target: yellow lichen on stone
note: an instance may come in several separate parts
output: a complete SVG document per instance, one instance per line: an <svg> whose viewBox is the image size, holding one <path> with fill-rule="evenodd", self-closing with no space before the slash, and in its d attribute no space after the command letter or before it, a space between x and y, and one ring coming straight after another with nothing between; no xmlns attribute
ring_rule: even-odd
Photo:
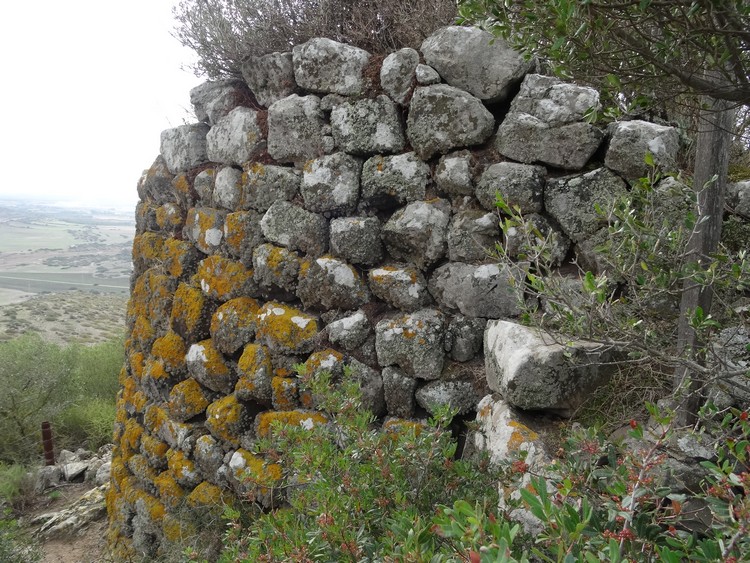
<svg viewBox="0 0 750 563"><path fill-rule="evenodd" d="M122 453L122 457L123 461L127 461L134 455L140 451L140 441L144 428L133 418L129 418L125 424L125 428L120 441L120 445Z"/></svg>
<svg viewBox="0 0 750 563"><path fill-rule="evenodd" d="M135 502L136 507L147 512L151 521L156 523L160 522L166 513L165 505L152 495L144 491L138 491Z"/></svg>
<svg viewBox="0 0 750 563"><path fill-rule="evenodd" d="M164 264L164 268L167 273L174 278L179 278L186 273L185 268L187 260L191 252L194 251L194 247L190 242L171 238L166 240L163 250Z"/></svg>
<svg viewBox="0 0 750 563"><path fill-rule="evenodd" d="M163 336L155 340L151 350L152 356L162 362L166 370L173 374L177 374L183 372L186 366L185 361L185 356L187 352L187 348L184 340L176 332L170 331Z"/></svg>
<svg viewBox="0 0 750 563"><path fill-rule="evenodd" d="M413 432L415 436L419 436L421 432L427 429L427 425L425 423L418 421L414 421L403 419L393 418L386 421L383 425L383 431L392 434L404 434Z"/></svg>
<svg viewBox="0 0 750 563"><path fill-rule="evenodd" d="M186 199L191 193L191 188L189 180L185 174L181 174L173 179L172 184L174 190Z"/></svg>
<svg viewBox="0 0 750 563"><path fill-rule="evenodd" d="M217 514L223 513L225 506L233 504L233 500L230 494L225 490L204 480L186 497L186 502L188 506L201 512L206 511Z"/></svg>
<svg viewBox="0 0 750 563"><path fill-rule="evenodd" d="M149 358L146 362L144 369L144 377L153 381L165 381L169 379L170 375L162 361L154 358Z"/></svg>
<svg viewBox="0 0 750 563"><path fill-rule="evenodd" d="M333 370L339 365L343 363L344 357L341 353L333 349L326 349L314 352L310 355L305 363L305 373L309 375L314 374L320 370L325 370L329 371Z"/></svg>
<svg viewBox="0 0 750 563"><path fill-rule="evenodd" d="M170 400L168 406L169 411L176 420L184 422L204 412L206 408L210 403L207 393L204 389L195 379L189 378L175 385L170 392Z"/></svg>
<svg viewBox="0 0 750 563"><path fill-rule="evenodd" d="M131 336L138 345L141 350L149 350L153 342L156 337L156 333L148 317L140 315L136 317L136 318L133 328L131 332Z"/></svg>
<svg viewBox="0 0 750 563"><path fill-rule="evenodd" d="M184 486L193 486L198 482L199 478L194 462L190 459L180 450L172 449L168 451L166 456L169 470L177 482Z"/></svg>
<svg viewBox="0 0 750 563"><path fill-rule="evenodd" d="M161 229L173 231L182 226L184 222L184 217L182 212L179 207L172 203L168 203L161 206L156 209L156 220L157 224Z"/></svg>
<svg viewBox="0 0 750 563"><path fill-rule="evenodd" d="M225 242L231 251L238 255L241 253L243 245L246 239L248 234L246 226L247 216L247 212L238 212L230 213L225 217L224 232Z"/></svg>
<svg viewBox="0 0 750 563"><path fill-rule="evenodd" d="M142 414L148 402L147 398L143 391L139 390L133 396L133 400L132 404L136 414Z"/></svg>
<svg viewBox="0 0 750 563"><path fill-rule="evenodd" d="M528 443L538 439L539 435L535 432L523 424L517 421L511 420L507 424L514 429L508 441L507 446L509 452L517 451L526 443Z"/></svg>
<svg viewBox="0 0 750 563"><path fill-rule="evenodd" d="M217 333L222 325L224 323L231 319L234 326L240 329L254 328L257 323L257 315L260 309L259 303L254 298L243 296L228 301L219 307L212 317L210 329L211 334Z"/></svg>
<svg viewBox="0 0 750 563"><path fill-rule="evenodd" d="M239 445L241 433L246 430L245 407L239 403L234 395L229 395L215 401L208 406L206 410L206 419L205 426L210 431L213 436L230 444L235 447Z"/></svg>
<svg viewBox="0 0 750 563"><path fill-rule="evenodd" d="M166 513L162 521L162 531L166 540L171 543L180 544L196 535L197 531L194 523L182 519L172 514Z"/></svg>
<svg viewBox="0 0 750 563"><path fill-rule="evenodd" d="M318 322L316 318L298 309L276 302L268 302L261 309L258 315L258 326L256 338L266 344L273 349L294 353L303 353L309 351L313 346L313 340L318 332Z"/></svg>
<svg viewBox="0 0 750 563"><path fill-rule="evenodd" d="M252 281L252 273L241 263L217 255L213 255L201 261L199 265L197 275L201 288L205 294L214 299L221 301L225 301L241 295Z"/></svg>
<svg viewBox="0 0 750 563"><path fill-rule="evenodd" d="M169 449L168 445L159 439L149 434L143 434L141 438L141 445L140 450L152 466L157 467L166 465L166 454Z"/></svg>
<svg viewBox="0 0 750 563"><path fill-rule="evenodd" d="M124 479L131 475L125 464L121 456L113 456L111 463L110 475L111 481L114 486L112 490L122 491L121 484Z"/></svg>
<svg viewBox="0 0 750 563"><path fill-rule="evenodd" d="M128 355L128 364L129 364L131 373L136 380L141 380L143 373L143 369L145 361L144 355L142 352L138 352L134 351Z"/></svg>
<svg viewBox="0 0 750 563"><path fill-rule="evenodd" d="M147 431L152 434L157 434L161 427L169 422L169 419L164 409L157 405L149 405L146 409L144 415L144 425Z"/></svg>
<svg viewBox="0 0 750 563"><path fill-rule="evenodd" d="M230 462L230 469L232 470L234 478L239 482L250 482L251 484L263 487L271 487L280 481L282 474L282 470L280 465L275 463L270 463L260 457L240 448L234 453Z"/></svg>
<svg viewBox="0 0 750 563"><path fill-rule="evenodd" d="M172 509L176 508L185 494L184 490L175 479L171 471L164 471L157 476L154 480L161 502L166 506Z"/></svg>
<svg viewBox="0 0 750 563"><path fill-rule="evenodd" d="M270 381L273 371L270 352L267 347L253 343L246 345L238 362L238 371L240 376L235 386L235 392L238 397L244 400L254 399L264 402L271 401L271 392Z"/></svg>
<svg viewBox="0 0 750 563"><path fill-rule="evenodd" d="M157 233L145 232L134 237L133 243L132 254L133 262L137 264L152 264L161 261L163 257L163 249L165 238Z"/></svg>
<svg viewBox="0 0 750 563"><path fill-rule="evenodd" d="M171 317L171 323L173 330L185 338L200 337L201 328L208 325L208 319L210 319L209 306L208 300L201 290L185 283L180 283L175 293L174 298Z"/></svg>
<svg viewBox="0 0 750 563"><path fill-rule="evenodd" d="M275 423L283 425L300 426L307 429L311 429L314 425L325 424L329 421L324 414L317 412L296 410L292 411L269 411L261 413L256 417L256 435L261 438L269 437L272 428Z"/></svg>
<svg viewBox="0 0 750 563"><path fill-rule="evenodd" d="M127 462L127 467L133 475L144 488L152 489L154 486L154 480L158 474L148 462L145 456L141 454L135 454Z"/></svg>
<svg viewBox="0 0 750 563"><path fill-rule="evenodd" d="M274 408L281 411L286 411L294 409L298 406L298 387L296 378L278 377L273 377L271 382L272 392L272 403Z"/></svg>
<svg viewBox="0 0 750 563"><path fill-rule="evenodd" d="M138 277L131 293L127 308L127 318L132 321L139 315L153 320L168 317L171 306L171 300L173 292L173 283L170 278L155 269L151 268Z"/></svg>

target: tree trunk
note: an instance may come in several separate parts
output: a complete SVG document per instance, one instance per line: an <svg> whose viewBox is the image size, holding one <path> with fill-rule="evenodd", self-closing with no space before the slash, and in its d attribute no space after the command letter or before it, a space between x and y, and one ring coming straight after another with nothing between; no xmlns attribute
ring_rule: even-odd
<svg viewBox="0 0 750 563"><path fill-rule="evenodd" d="M693 186L697 193L699 211L698 224L689 242L686 265L697 264L705 268L711 263L711 256L717 250L721 234L724 204L728 172L729 155L734 126L734 111L728 101L706 98L700 115L696 149ZM707 316L711 309L713 293L712 287L685 280L680 307L680 318L678 326L677 351L681 355L702 364L705 359L703 343L690 325L690 317L699 306ZM683 391L677 411L677 422L681 425L693 425L702 404L703 392L706 382L702 376L680 365L675 372L674 389Z"/></svg>

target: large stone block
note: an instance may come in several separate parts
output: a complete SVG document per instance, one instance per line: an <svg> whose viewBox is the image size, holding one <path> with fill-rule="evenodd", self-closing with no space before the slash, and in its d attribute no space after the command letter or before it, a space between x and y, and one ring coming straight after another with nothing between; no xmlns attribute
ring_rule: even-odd
<svg viewBox="0 0 750 563"><path fill-rule="evenodd" d="M261 220L261 228L264 236L269 240L292 250L298 250L315 255L323 254L328 249L328 224L322 216L310 212L300 207L285 201L276 201L268 210Z"/></svg>
<svg viewBox="0 0 750 563"><path fill-rule="evenodd" d="M270 244L263 244L254 249L253 258L254 278L264 290L280 289L286 292L292 297L296 291L298 276L301 262L296 252Z"/></svg>
<svg viewBox="0 0 750 563"><path fill-rule="evenodd" d="M216 348L223 353L232 355L254 338L257 322L257 317L260 307L257 301L251 297L241 296L226 302L215 311L212 317L210 327L211 338Z"/></svg>
<svg viewBox="0 0 750 563"><path fill-rule="evenodd" d="M188 371L193 378L208 389L226 394L232 392L237 379L237 375L233 368L226 362L223 356L215 347L211 340L204 340L191 346L186 356L186 360Z"/></svg>
<svg viewBox="0 0 750 563"><path fill-rule="evenodd" d="M200 122L206 122L210 125L216 124L218 120L225 116L232 110L238 106L239 102L249 94L247 87L242 81L233 79L208 81L190 90L190 100L197 118Z"/></svg>
<svg viewBox="0 0 750 563"><path fill-rule="evenodd" d="M363 311L360 310L355 313L328 324L326 328L328 335L328 339L334 344L343 348L348 351L354 350L363 344L370 334L372 330L371 324Z"/></svg>
<svg viewBox="0 0 750 563"><path fill-rule="evenodd" d="M479 99L459 89L442 84L416 88L410 104L410 109L407 121L407 137L418 156L426 161L437 154L445 154L455 148L466 147L483 144L494 131L494 118Z"/></svg>
<svg viewBox="0 0 750 563"><path fill-rule="evenodd" d="M197 248L205 254L212 254L216 252L221 248L224 237L224 222L227 212L205 207L190 209L187 215L184 233L187 239L194 243Z"/></svg>
<svg viewBox="0 0 750 563"><path fill-rule="evenodd" d="M494 37L491 33L472 27L449 26L437 30L422 43L421 50L427 63L434 68L446 82L452 86L465 90L485 102L501 101L507 97L533 65L533 61L524 60L523 55L513 50L504 40Z"/></svg>
<svg viewBox="0 0 750 563"><path fill-rule="evenodd" d="M446 247L447 228L450 218L450 204L447 200L438 199L427 202L423 201L413 202L395 212L383 228L382 233L383 240L388 252L393 258L410 262L424 270L437 262L445 255Z"/></svg>
<svg viewBox="0 0 750 563"><path fill-rule="evenodd" d="M672 172L676 170L676 159L679 148L679 134L676 128L639 120L615 122L610 127L610 140L604 164L630 181L649 175L650 167L645 161L646 154L650 153L657 168L663 172Z"/></svg>
<svg viewBox="0 0 750 563"><path fill-rule="evenodd" d="M325 38L315 38L293 48L293 55L294 73L297 84L308 91L320 93L333 93L347 96L361 94L365 85L363 71L370 58L370 54L359 48L347 45Z"/></svg>
<svg viewBox="0 0 750 563"><path fill-rule="evenodd" d="M398 366L408 374L421 379L438 379L442 371L445 353L443 348L444 330L444 316L439 311L432 309L424 309L395 318L381 320L376 326L376 349L378 361L381 366Z"/></svg>
<svg viewBox="0 0 750 563"><path fill-rule="evenodd" d="M272 104L268 110L268 153L276 160L280 162L288 162L303 161L320 156L324 154L323 113L320 107L320 98L312 95L301 97L293 94Z"/></svg>
<svg viewBox="0 0 750 563"><path fill-rule="evenodd" d="M208 133L206 137L208 159L214 162L238 166L248 161L256 154L265 149L266 141L258 119L258 113L250 108L242 107L237 107L217 122Z"/></svg>
<svg viewBox="0 0 750 563"><path fill-rule="evenodd" d="M458 415L465 414L475 409L481 397L479 393L473 386L471 382L465 381L433 381L424 385L416 391L415 397L418 404L431 414L436 414L439 408L447 406L456 410Z"/></svg>
<svg viewBox="0 0 750 563"><path fill-rule="evenodd" d="M209 161L206 138L209 128L207 124L189 124L166 130L161 133L161 154L170 173L175 174L186 171Z"/></svg>
<svg viewBox="0 0 750 563"><path fill-rule="evenodd" d="M257 341L268 346L273 351L291 354L312 352L319 329L318 319L298 309L276 302L270 301L263 306L258 315L258 327L256 333Z"/></svg>
<svg viewBox="0 0 750 563"><path fill-rule="evenodd" d="M362 161L343 152L321 157L307 162L304 169L301 187L301 193L307 209L314 212L339 215L352 213L356 208L359 198Z"/></svg>
<svg viewBox="0 0 750 563"><path fill-rule="evenodd" d="M476 197L484 208L494 212L497 208L496 203L496 196L499 191L507 204L512 208L518 206L522 214L541 212L542 208L546 171L543 167L507 162L492 164L483 172L476 189Z"/></svg>
<svg viewBox="0 0 750 563"><path fill-rule="evenodd" d="M521 270L498 264L473 265L455 262L446 264L436 269L429 280L429 288L431 293L441 307L449 311L459 312L468 317L499 318L519 315L523 296L523 287L524 275Z"/></svg>
<svg viewBox="0 0 750 563"><path fill-rule="evenodd" d="M239 204L241 197L241 190L242 172L238 169L230 167L224 167L218 171L215 176L215 184L212 194L213 202L218 206L233 212Z"/></svg>
<svg viewBox="0 0 750 563"><path fill-rule="evenodd" d="M386 96L382 95L374 99L367 99L345 103L336 106L331 113L331 122L333 137L338 148L348 153L363 155L394 153L402 150L405 144L405 138L396 104Z"/></svg>
<svg viewBox="0 0 750 563"><path fill-rule="evenodd" d="M407 311L415 311L431 304L432 299L427 289L427 283L421 272L414 265L386 265L370 270L368 276L370 288L376 296L396 308Z"/></svg>
<svg viewBox="0 0 750 563"><path fill-rule="evenodd" d="M351 310L356 309L370 301L371 297L369 289L357 271L352 266L341 260L330 256L324 256L310 262L300 275L297 293L305 308L310 308L320 310L329 310L334 309Z"/></svg>
<svg viewBox="0 0 750 563"><path fill-rule="evenodd" d="M409 48L404 48L386 56L382 64L380 74L381 85L384 91L396 102L400 104L405 104L412 87L414 84L415 72L420 60L420 55L416 50Z"/></svg>
<svg viewBox="0 0 750 563"><path fill-rule="evenodd" d="M475 209L467 209L457 213L452 217L448 231L447 240L449 259L454 262L474 262L485 261L492 256L496 245L500 240L499 218L497 214Z"/></svg>
<svg viewBox="0 0 750 563"><path fill-rule="evenodd" d="M373 265L379 262L382 258L383 252L380 221L375 217L346 217L332 220L330 224L330 244L332 253L354 264Z"/></svg>
<svg viewBox="0 0 750 563"><path fill-rule="evenodd" d="M269 108L273 103L294 93L297 89L294 77L294 70L291 52L275 52L260 56L252 56L245 60L241 66L242 75L258 101L262 105Z"/></svg>
<svg viewBox="0 0 750 563"><path fill-rule="evenodd" d="M545 209L558 222L565 233L573 242L578 243L590 237L606 224L606 218L599 215L594 208L598 205L603 209L608 208L616 199L626 193L626 184L621 178L606 168L600 168L584 174L554 179L549 181L545 190Z"/></svg>
<svg viewBox="0 0 750 563"><path fill-rule="evenodd" d="M243 180L241 206L245 209L251 208L264 213L275 201L290 201L298 194L301 180L301 173L293 168L256 163L252 163L246 168Z"/></svg>
<svg viewBox="0 0 750 563"><path fill-rule="evenodd" d="M376 208L386 209L424 198L430 177L430 168L413 153L405 153L400 155L390 156L375 156L367 160L363 167L361 181L361 197L364 202Z"/></svg>
<svg viewBox="0 0 750 563"><path fill-rule="evenodd" d="M613 370L612 362L617 358L616 352L600 344L588 342L560 343L551 336L536 329L501 320L488 321L484 339L485 366L488 384L493 391L499 392L508 403L521 409L553 411L566 417L581 404L591 389L605 382Z"/></svg>
<svg viewBox="0 0 750 563"><path fill-rule="evenodd" d="M551 127L563 125L580 121L584 119L588 111L599 108L599 93L593 88L567 83L553 77L536 74L529 74L525 78L517 95L513 100L511 107L511 112L528 114L542 121Z"/></svg>

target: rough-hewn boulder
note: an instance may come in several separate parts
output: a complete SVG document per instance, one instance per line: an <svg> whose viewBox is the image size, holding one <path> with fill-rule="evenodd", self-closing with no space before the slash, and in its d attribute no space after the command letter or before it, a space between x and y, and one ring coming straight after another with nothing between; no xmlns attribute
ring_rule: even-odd
<svg viewBox="0 0 750 563"><path fill-rule="evenodd" d="M324 154L323 115L320 105L320 98L312 95L301 97L293 94L272 104L268 110L268 153L279 162L288 162L303 161L320 156Z"/></svg>
<svg viewBox="0 0 750 563"><path fill-rule="evenodd" d="M232 110L237 107L239 103L248 93L247 86L241 80L230 79L224 80L208 81L190 90L190 100L197 119L202 122L206 122L210 125L216 124L218 120L226 115Z"/></svg>
<svg viewBox="0 0 750 563"><path fill-rule="evenodd" d="M421 44L421 50L427 63L435 69L446 82L452 86L465 90L485 102L494 102L504 100L530 69L534 62L524 60L521 54L511 48L504 40L494 37L491 33L472 27L450 26L437 30Z"/></svg>
<svg viewBox="0 0 750 563"><path fill-rule="evenodd" d="M496 245L500 239L499 217L495 214L483 210L473 209L467 209L457 213L452 217L447 236L448 256L451 262L473 262L484 261L491 257Z"/></svg>
<svg viewBox="0 0 750 563"><path fill-rule="evenodd" d="M231 211L237 207L241 199L242 191L241 192L242 172L236 168L228 167L224 167L215 174L215 185L212 194L212 199L215 205Z"/></svg>
<svg viewBox="0 0 750 563"><path fill-rule="evenodd" d="M392 306L407 311L414 311L425 307L432 303L432 299L427 289L427 283L421 272L415 266L399 264L401 265L386 265L370 270L368 276L370 288L375 295Z"/></svg>
<svg viewBox="0 0 750 563"><path fill-rule="evenodd" d="M496 194L499 192L510 207L519 207L522 214L541 212L542 206L546 172L543 166L536 166L507 162L492 164L483 173L476 187L476 196L483 208L493 211L497 209L496 202Z"/></svg>
<svg viewBox="0 0 750 563"><path fill-rule="evenodd" d="M331 323L327 325L328 338L334 344L343 347L346 351L351 351L362 345L372 331L372 326L363 311L359 310L352 314Z"/></svg>
<svg viewBox="0 0 750 563"><path fill-rule="evenodd" d="M404 48L388 55L384 60L381 67L380 76L381 85L384 91L396 102L403 105L406 101L413 85L416 69L419 63L420 58L419 54L416 50L409 48Z"/></svg>
<svg viewBox="0 0 750 563"><path fill-rule="evenodd" d="M485 365L488 383L491 389L500 393L511 405L527 410L548 410L555 411L564 416L569 415L580 404L591 389L605 381L613 369L611 363L617 357L613 350L594 343L579 342L564 344L558 343L550 336L536 329L501 320L493 320L488 323L484 339Z"/></svg>
<svg viewBox="0 0 750 563"><path fill-rule="evenodd" d="M300 275L297 293L305 308L309 308L317 310L329 310L334 309L351 310L356 309L369 301L371 297L369 289L359 274L352 266L341 260L330 256L324 256L310 262Z"/></svg>
<svg viewBox="0 0 750 563"><path fill-rule="evenodd" d="M330 224L330 244L332 253L354 264L369 265L374 265L382 259L383 249L381 238L381 228L380 221L375 217L346 217L332 220Z"/></svg>
<svg viewBox="0 0 750 563"><path fill-rule="evenodd" d="M328 224L322 216L310 212L300 207L285 201L277 201L268 210L261 220L261 227L263 234L268 240L293 250L298 250L315 255L320 255L328 249Z"/></svg>
<svg viewBox="0 0 750 563"><path fill-rule="evenodd" d="M243 77L254 94L258 102L265 107L269 107L275 102L295 93L297 89L294 77L294 70L291 52L275 52L266 55L250 57L242 63L241 70Z"/></svg>
<svg viewBox="0 0 750 563"><path fill-rule="evenodd" d="M415 396L417 403L430 413L435 414L439 407L447 406L457 410L459 415L468 413L470 411L474 410L481 397L477 391L469 381L439 381L429 382L417 390Z"/></svg>
<svg viewBox="0 0 750 563"><path fill-rule="evenodd" d="M402 150L405 144L405 139L396 105L385 94L373 99L366 99L337 105L331 112L331 124L333 137L338 148L351 154L366 155L394 153Z"/></svg>
<svg viewBox="0 0 750 563"><path fill-rule="evenodd" d="M264 134L258 121L258 113L250 108L239 107L234 109L216 123L208 133L206 138L208 159L214 162L238 166L251 159L253 155L265 149L266 145Z"/></svg>
<svg viewBox="0 0 750 563"><path fill-rule="evenodd" d="M647 175L650 168L645 161L646 154L650 152L654 163L661 171L666 172L674 171L676 166L676 159L679 148L679 134L676 128L652 123L640 120L614 122L609 129L610 140L604 164L630 181Z"/></svg>
<svg viewBox="0 0 750 563"><path fill-rule="evenodd" d="M363 71L370 58L370 54L361 49L324 38L315 38L293 48L293 55L294 73L297 84L301 87L312 92L321 93L334 93L348 96L362 93L364 86Z"/></svg>
<svg viewBox="0 0 750 563"><path fill-rule="evenodd" d="M307 209L314 212L338 215L352 213L356 208L359 198L362 161L344 152L340 152L325 156L306 162L300 190Z"/></svg>
<svg viewBox="0 0 750 563"><path fill-rule="evenodd" d="M278 166L253 163L247 167L244 177L241 207L246 210L250 208L263 212L267 211L274 202L282 200L290 201L298 194L301 181L301 174L294 169Z"/></svg>
<svg viewBox="0 0 750 563"><path fill-rule="evenodd" d="M428 202L422 201L413 202L395 212L391 218L384 226L382 232L383 241L390 255L394 258L410 262L425 270L445 256L447 229L450 217L450 203L446 200L437 199Z"/></svg>
<svg viewBox="0 0 750 563"><path fill-rule="evenodd" d="M440 377L444 361L443 341L444 337L444 316L439 311L432 309L424 309L395 318L382 320L376 326L376 348L378 361L381 366L398 366L408 374L421 379L436 379Z"/></svg>
<svg viewBox="0 0 750 563"><path fill-rule="evenodd" d="M161 146L160 153L170 173L175 174L186 171L208 161L206 136L209 130L208 124L189 124L166 130L161 133Z"/></svg>
<svg viewBox="0 0 750 563"><path fill-rule="evenodd" d="M472 146L481 144L489 138L494 128L494 117L484 106L480 100L462 90L442 84L416 88L410 104L410 109L407 121L407 137L418 156L426 161L436 154L444 154L455 148Z"/></svg>
<svg viewBox="0 0 750 563"><path fill-rule="evenodd" d="M443 193L449 195L474 195L474 188L472 176L472 159L469 152L463 153L459 152L441 157L435 173L435 182L439 190Z"/></svg>

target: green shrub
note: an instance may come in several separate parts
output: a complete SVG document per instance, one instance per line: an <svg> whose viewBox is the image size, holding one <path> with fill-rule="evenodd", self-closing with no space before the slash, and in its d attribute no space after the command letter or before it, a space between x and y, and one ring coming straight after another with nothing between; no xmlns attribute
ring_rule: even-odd
<svg viewBox="0 0 750 563"><path fill-rule="evenodd" d="M6 513L0 515L0 561L4 562L23 563L33 563L41 560L41 553L38 546L34 543L19 529L17 521L13 519Z"/></svg>
<svg viewBox="0 0 750 563"><path fill-rule="evenodd" d="M29 476L29 469L23 465L17 464L5 464L0 461L0 507L4 504L14 506L23 501L23 499L27 498L32 488L32 483L33 479Z"/></svg>
<svg viewBox="0 0 750 563"><path fill-rule="evenodd" d="M55 442L58 448L70 448L85 447L91 450L95 450L108 443L112 442L113 427L116 410L114 399L91 398L86 402L82 402L71 405L56 417L55 423L56 437Z"/></svg>

